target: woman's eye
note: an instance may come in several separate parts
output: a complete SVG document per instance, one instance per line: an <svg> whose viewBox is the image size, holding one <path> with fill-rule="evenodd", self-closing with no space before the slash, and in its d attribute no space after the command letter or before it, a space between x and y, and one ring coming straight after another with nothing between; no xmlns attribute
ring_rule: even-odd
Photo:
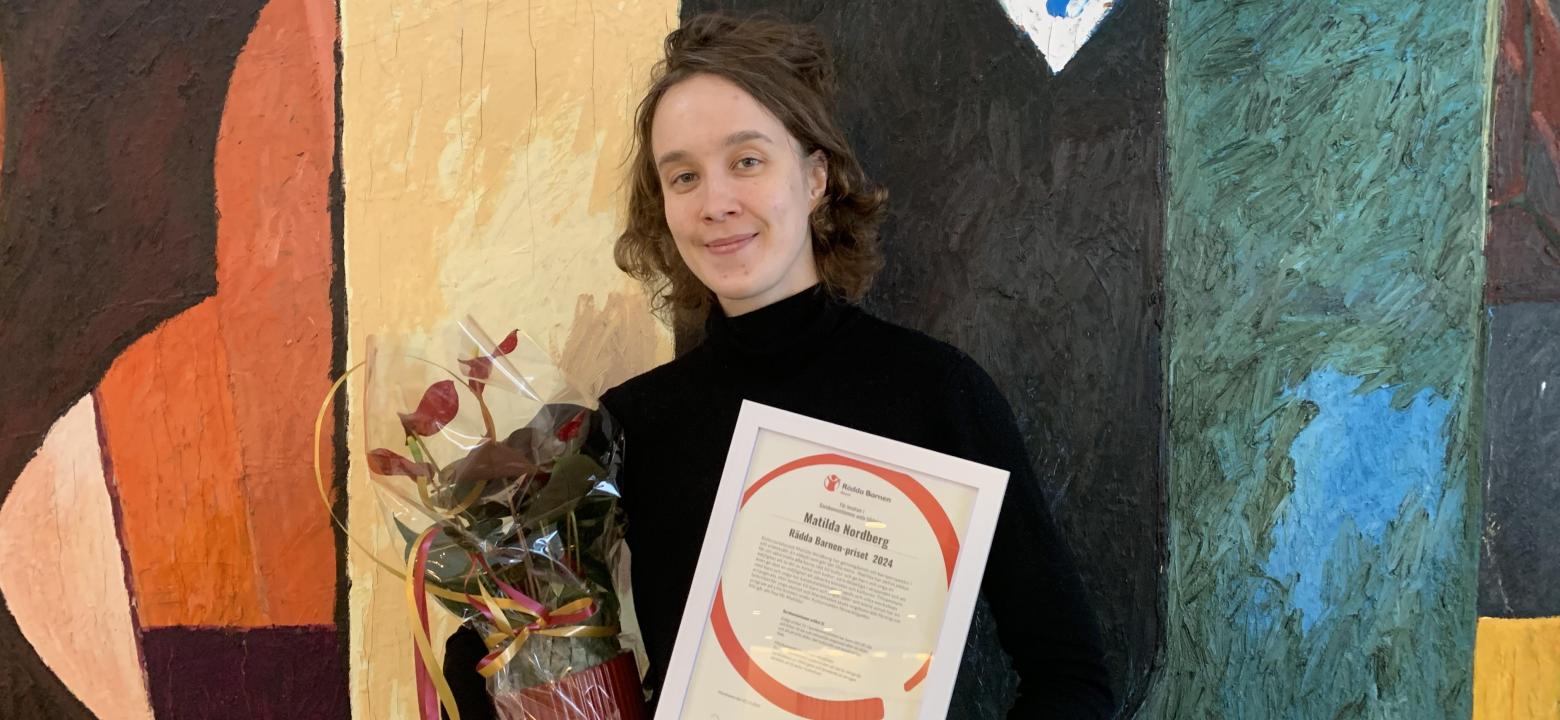
<svg viewBox="0 0 1560 720"><path fill-rule="evenodd" d="M685 172L674 176L672 179L671 184L675 186L692 182L695 176L692 172Z"/></svg>
<svg viewBox="0 0 1560 720"><path fill-rule="evenodd" d="M757 158L751 157L746 157L741 159L737 163L738 167L745 169L751 169L760 165L762 161Z"/></svg>

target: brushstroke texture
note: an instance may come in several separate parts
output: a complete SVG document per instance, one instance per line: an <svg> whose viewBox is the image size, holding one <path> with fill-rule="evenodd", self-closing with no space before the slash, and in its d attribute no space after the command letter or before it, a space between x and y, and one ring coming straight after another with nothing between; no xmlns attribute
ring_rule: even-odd
<svg viewBox="0 0 1560 720"><path fill-rule="evenodd" d="M1504 0L1495 75L1496 102L1490 144L1490 227L1487 247L1490 338L1486 367L1487 447L1479 609L1481 615L1507 618L1560 616L1560 564L1553 541L1560 528L1554 508L1560 505L1560 360L1560 290L1560 146L1555 139L1560 132L1560 25L1553 0ZM1560 658L1560 644L1552 650Z"/></svg>
<svg viewBox="0 0 1560 720"><path fill-rule="evenodd" d="M362 360L370 334L413 343L433 342L468 312L492 334L520 327L542 347L562 349L565 371L584 381L636 374L671 356L671 339L650 314L642 291L613 265L611 248L622 205L622 168L633 108L664 35L676 18L676 0L580 3L569 0L482 4L397 2L349 2L343 10L342 150L345 196L343 253L347 292L346 363ZM411 634L407 632L405 586L373 565L362 551L349 548L350 669L353 713L360 718L412 718L415 712ZM354 381L340 407L349 408L353 472L345 474L351 531L384 557L400 557L405 541L391 533L360 460L364 428L376 418L363 418L361 385ZM454 626L448 613L434 613L436 647ZM453 344L436 348L439 357L463 351ZM601 351L588 359L575 351L583 347ZM603 314L582 311L606 304Z"/></svg>
<svg viewBox="0 0 1560 720"><path fill-rule="evenodd" d="M865 303L869 311L963 347L991 374L1010 402L1058 521L1077 556L1103 627L1116 697L1130 709L1142 698L1160 641L1162 616L1163 500L1159 465L1161 432L1158 286L1160 272L1164 2L1121 2L1062 73L1053 75L1030 40L1018 32L997 2L820 3L803 0L685 1L683 16L707 9L772 10L819 27L834 48L841 73L841 120L870 177L890 189L890 217L881 234L887 265ZM991 658L964 678L981 678L982 707L955 708L951 717L992 717L1006 705L1009 689L1001 658ZM974 627L979 642L991 640L989 617L978 610Z"/></svg>
<svg viewBox="0 0 1560 720"><path fill-rule="evenodd" d="M93 388L116 356L149 329L209 296L215 289L215 222L212 165L222 102L234 62L262 3L258 0L227 2L111 0L16 0L0 4L0 48L5 49L5 144L0 233L0 305L11 311L0 328L0 396L7 410L0 414L0 501L57 418ZM0 615L0 717L83 718L88 711L42 664L20 634L8 610Z"/></svg>
<svg viewBox="0 0 1560 720"><path fill-rule="evenodd" d="M1490 228L1487 251L1489 271L1488 296L1492 304L1560 299L1560 21L1555 0L1504 0L1494 79L1496 100L1490 143Z"/></svg>
<svg viewBox="0 0 1560 720"><path fill-rule="evenodd" d="M337 648L340 641L335 630L326 626L231 629L170 627L146 631L144 639L148 685L157 720L344 720L351 717L345 695L341 692L340 678L345 674Z"/></svg>
<svg viewBox="0 0 1560 720"><path fill-rule="evenodd" d="M100 385L106 438L125 524L123 530L143 628L176 625L244 626L330 623L335 603L335 543L311 473L313 416L330 383L331 311L328 294L332 268L328 187L333 145L332 60L333 19L310 18L326 6L303 0L275 0L262 13L233 73L215 154L218 289L214 296L143 337L115 362Z"/></svg>
<svg viewBox="0 0 1560 720"><path fill-rule="evenodd" d="M1446 476L1444 428L1452 403L1424 388L1403 407L1394 407L1394 392L1386 387L1361 393L1362 380L1325 367L1307 377L1298 387L1285 389L1283 401L1314 407L1314 414L1295 437L1288 450L1294 485L1271 531L1272 547L1262 565L1263 572L1290 592L1288 607L1279 606L1279 612L1297 611L1301 632L1308 633L1336 607L1359 601L1350 595L1361 590L1348 582L1349 563L1333 562L1333 551L1339 544L1379 548L1393 522L1403 515L1422 515L1431 523L1443 512L1439 482ZM1446 512L1461 513L1461 495L1448 495ZM1447 562L1445 548L1431 548L1428 556L1438 563ZM1431 575L1422 580L1433 583L1441 578ZM1259 590L1259 605L1268 596Z"/></svg>
<svg viewBox="0 0 1560 720"><path fill-rule="evenodd" d="M178 625L248 626L269 624L258 577L242 484L244 470L238 444L234 397L217 304L208 300L162 325L123 353L106 374L98 390L106 452L113 466L113 480L123 522L121 531L130 570L139 625L144 628Z"/></svg>
<svg viewBox="0 0 1560 720"><path fill-rule="evenodd" d="M1560 533L1560 361L1560 256L1560 42L1555 0L1503 0L1494 78L1495 101L1490 139L1489 228L1486 248L1489 340L1485 365L1486 449L1478 606L1480 616L1476 648L1474 717L1480 720L1531 718L1560 719L1560 632L1560 553L1554 540Z"/></svg>
<svg viewBox="0 0 1560 720"><path fill-rule="evenodd" d="M1560 303L1520 303L1491 307L1489 352L1486 363L1486 437L1485 498L1478 609L1481 616L1516 618L1560 616L1560 501ZM1551 651L1560 662L1559 643Z"/></svg>
<svg viewBox="0 0 1560 720"><path fill-rule="evenodd" d="M42 447L22 473L0 512L0 547L5 549L5 561L0 563L0 589L6 593L8 605L32 646L68 687L100 720L148 720L152 718L126 583L125 569L99 443L97 409L90 395L80 400L50 430Z"/></svg>
<svg viewBox="0 0 1560 720"><path fill-rule="evenodd" d="M209 339L224 346L241 474L239 482L265 622L283 625L329 625L334 615L337 546L312 473L313 425L320 401L330 387L333 319L329 295L333 269L329 184L335 141L335 5L329 0L269 0L237 62L228 95L215 158L218 223L216 308L220 334ZM324 448L321 465L331 468L333 448Z"/></svg>
<svg viewBox="0 0 1560 720"><path fill-rule="evenodd" d="M1488 74L1492 11L1482 4L1403 4L1381 0L1340 6L1292 0L1262 4L1177 3L1170 13L1167 107L1170 188L1166 232L1169 370L1170 626L1165 671L1151 706L1158 717L1466 717L1470 709L1477 514L1478 373Z"/></svg>
<svg viewBox="0 0 1560 720"><path fill-rule="evenodd" d="M1560 616L1540 619L1479 618L1475 665L1473 720L1560 720L1560 655L1555 650L1560 647Z"/></svg>
<svg viewBox="0 0 1560 720"><path fill-rule="evenodd" d="M580 294L571 327L563 346L550 349L560 368L567 373L573 385L588 396L594 397L654 365L659 338L654 324L643 322L642 299L638 294L609 293L599 308L594 294Z"/></svg>

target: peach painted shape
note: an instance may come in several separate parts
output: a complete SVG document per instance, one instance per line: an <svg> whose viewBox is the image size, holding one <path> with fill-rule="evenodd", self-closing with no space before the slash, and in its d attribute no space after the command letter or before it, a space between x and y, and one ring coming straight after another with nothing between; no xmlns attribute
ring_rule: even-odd
<svg viewBox="0 0 1560 720"><path fill-rule="evenodd" d="M0 512L0 589L24 636L61 681L98 717L107 720L150 720L152 714L132 617L124 565L100 451L95 404L89 395L66 412L50 430L39 452L23 470Z"/></svg>

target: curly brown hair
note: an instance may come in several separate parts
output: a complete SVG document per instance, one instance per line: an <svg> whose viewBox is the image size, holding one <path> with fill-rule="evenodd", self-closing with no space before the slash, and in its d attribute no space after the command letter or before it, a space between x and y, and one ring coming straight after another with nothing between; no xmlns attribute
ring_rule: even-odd
<svg viewBox="0 0 1560 720"><path fill-rule="evenodd" d="M619 268L645 285L655 311L669 320L673 314L698 320L708 311L714 296L681 260L664 214L663 196L649 139L658 103L670 88L698 74L716 75L736 84L772 113L799 142L805 156L821 150L827 161L827 186L822 201L810 217L813 253L822 286L841 297L859 301L882 265L876 234L885 212L887 192L869 182L834 115L838 86L832 54L814 29L764 16L736 17L721 12L693 16L666 37L663 59L653 68L650 87L637 109L636 127L630 159L627 225L615 243L614 256Z"/></svg>

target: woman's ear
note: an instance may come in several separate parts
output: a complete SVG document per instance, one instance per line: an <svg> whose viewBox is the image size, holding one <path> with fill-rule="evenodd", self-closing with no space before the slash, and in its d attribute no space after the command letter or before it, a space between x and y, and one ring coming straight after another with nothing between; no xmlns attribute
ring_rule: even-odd
<svg viewBox="0 0 1560 720"><path fill-rule="evenodd" d="M822 201L828 187L828 155L819 148L806 157L806 164L809 198L813 209L817 208Z"/></svg>

